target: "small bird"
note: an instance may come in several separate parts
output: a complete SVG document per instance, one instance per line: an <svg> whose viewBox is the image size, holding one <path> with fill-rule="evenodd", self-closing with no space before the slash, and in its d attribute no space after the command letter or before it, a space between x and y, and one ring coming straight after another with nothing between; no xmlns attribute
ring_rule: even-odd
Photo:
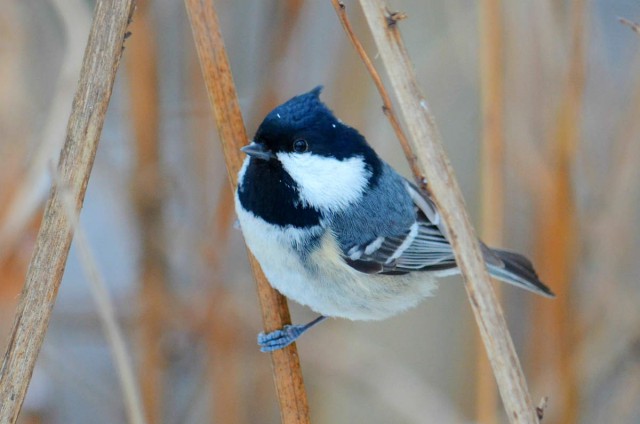
<svg viewBox="0 0 640 424"><path fill-rule="evenodd" d="M411 308L435 291L435 278L459 273L445 227L433 200L382 160L359 132L340 121L320 100L321 86L292 98L269 113L260 125L252 142L241 149L247 156L239 173L235 200L238 219L247 245L260 264L271 285L281 293L321 315L306 325L291 325L257 337L261 350L267 352L280 349L290 344L311 327L330 316L356 320L381 320ZM491 275L500 280L548 297L555 296L539 279L530 261L522 255L504 250L492 249L481 243L485 262Z"/></svg>

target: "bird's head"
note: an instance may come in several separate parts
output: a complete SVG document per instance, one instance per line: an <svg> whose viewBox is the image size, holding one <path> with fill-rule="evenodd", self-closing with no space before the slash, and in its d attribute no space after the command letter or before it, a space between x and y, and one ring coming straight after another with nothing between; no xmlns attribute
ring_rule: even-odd
<svg viewBox="0 0 640 424"><path fill-rule="evenodd" d="M280 165L291 177L296 184L302 202L317 209L341 210L359 198L366 187L375 182L381 170L381 163L376 154L359 132L338 120L319 98L322 87L318 87L308 92L297 96L277 107L267 115L259 127L252 143L242 149L259 166Z"/></svg>

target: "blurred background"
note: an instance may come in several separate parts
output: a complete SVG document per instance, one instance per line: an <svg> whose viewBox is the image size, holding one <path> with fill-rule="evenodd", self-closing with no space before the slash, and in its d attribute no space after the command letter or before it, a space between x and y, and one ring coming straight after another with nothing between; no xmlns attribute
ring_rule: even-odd
<svg viewBox="0 0 640 424"><path fill-rule="evenodd" d="M501 287L502 303L535 403L548 396L543 423L640 423L640 229L640 35L618 21L618 16L640 21L640 2L628 0L450 1L395 0L390 6L409 15L400 25L422 87L435 116L475 225L488 243L526 253L558 297L550 301L510 287ZM73 245L48 332L21 415L21 423L126 423L125 405L111 346L91 292L96 279L86 255L92 255L114 305L148 423L279 423L269 357L259 352L254 339L262 327L255 290L240 232L232 227L235 217L225 169L183 3L170 0L140 1L121 64L80 220L86 246ZM436 296L403 315L381 322L329 321L302 338L298 345L314 423L506 423L460 277L443 280ZM59 157L95 2L80 0L0 0L0 230L0 349L4 350L51 182L50 169ZM216 5L248 130L251 135L272 106L323 83L323 99L343 121L361 130L382 157L408 176L409 172L371 80L345 36L330 1L260 0L237 2L217 0ZM345 2L355 30L383 76L384 71L357 1ZM293 322L307 322L315 314L291 303Z"/></svg>

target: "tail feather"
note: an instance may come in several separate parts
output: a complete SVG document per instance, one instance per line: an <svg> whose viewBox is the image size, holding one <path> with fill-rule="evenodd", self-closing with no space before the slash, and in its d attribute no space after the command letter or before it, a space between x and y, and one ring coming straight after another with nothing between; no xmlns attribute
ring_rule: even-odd
<svg viewBox="0 0 640 424"><path fill-rule="evenodd" d="M500 280L541 295L548 297L555 297L554 293L543 283L541 282L530 261L522 255L509 251L498 249L492 249L493 253L502 260L505 266L500 266L488 263L487 266L490 274L494 277Z"/></svg>

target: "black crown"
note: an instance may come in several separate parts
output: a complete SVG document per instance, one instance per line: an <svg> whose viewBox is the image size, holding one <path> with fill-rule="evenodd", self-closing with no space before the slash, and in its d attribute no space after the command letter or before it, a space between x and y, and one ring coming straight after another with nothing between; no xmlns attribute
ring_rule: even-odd
<svg viewBox="0 0 640 424"><path fill-rule="evenodd" d="M317 122L323 118L335 119L333 114L320 99L320 94L324 86L320 85L308 92L294 97L283 104L277 107L267 116L266 120L280 120L287 124L297 127L305 127Z"/></svg>

